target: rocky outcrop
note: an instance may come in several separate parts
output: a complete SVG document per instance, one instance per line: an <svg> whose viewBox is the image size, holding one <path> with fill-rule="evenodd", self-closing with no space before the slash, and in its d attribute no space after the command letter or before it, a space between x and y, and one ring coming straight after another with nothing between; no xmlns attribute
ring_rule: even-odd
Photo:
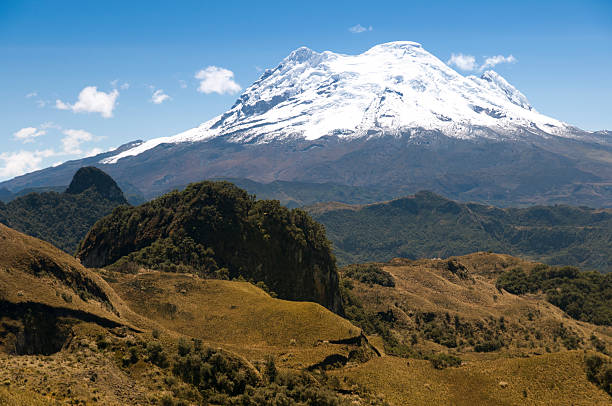
<svg viewBox="0 0 612 406"><path fill-rule="evenodd" d="M298 209L290 210L280 205L278 201L258 200L229 182L203 182L189 185L183 192L173 192L137 207L122 206L94 225L80 245L77 256L86 267L104 267L115 263L127 265L133 264L163 271L184 271L219 277L240 277L262 282L282 299L314 301L337 313L343 313L338 286L339 282L335 261L323 227L311 219L307 213Z"/></svg>

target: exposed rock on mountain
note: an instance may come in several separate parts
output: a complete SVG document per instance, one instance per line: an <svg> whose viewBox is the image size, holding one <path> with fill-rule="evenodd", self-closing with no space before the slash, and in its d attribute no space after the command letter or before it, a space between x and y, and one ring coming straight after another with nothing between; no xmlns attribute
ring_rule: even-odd
<svg viewBox="0 0 612 406"><path fill-rule="evenodd" d="M150 198L191 182L214 178L246 178L260 182L287 181L330 183L376 189L395 195L398 190L405 194L427 189L455 199L485 202L501 205L563 203L607 207L612 206L612 139L609 132L587 132L537 112L522 93L494 71L486 71L479 77L461 75L414 42L400 41L378 45L359 55L346 55L300 48L294 51L276 67L268 70L242 94L229 110L197 127L177 135L133 143L113 152L87 159L87 164L101 167L119 182L131 185ZM4 182L0 186L14 192L23 188L67 184L68 168L75 163L68 163Z"/></svg>

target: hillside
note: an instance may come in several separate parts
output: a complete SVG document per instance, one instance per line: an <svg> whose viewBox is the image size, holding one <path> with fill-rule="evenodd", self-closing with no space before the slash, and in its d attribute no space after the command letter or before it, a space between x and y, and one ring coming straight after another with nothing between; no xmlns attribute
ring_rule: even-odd
<svg viewBox="0 0 612 406"><path fill-rule="evenodd" d="M66 252L73 253L91 226L99 219L108 214L116 207L127 203L121 191L112 178L97 168L89 167L83 167L76 172L71 183L63 193L53 192L32 192L12 200L5 205L0 202L0 222L17 230L49 242Z"/></svg>
<svg viewBox="0 0 612 406"><path fill-rule="evenodd" d="M2 247L0 255L0 304L2 323L0 327L0 351L7 351L19 354L48 354L58 351L69 337L66 330L65 318L96 322L107 327L115 327L132 324L120 317L126 309L112 289L96 274L86 269L73 258L47 243L20 233L0 224L0 239Z"/></svg>
<svg viewBox="0 0 612 406"><path fill-rule="evenodd" d="M394 257L419 258L446 257L480 251L500 252L540 261L553 265L570 265L607 272L612 270L612 211L560 205L519 208L501 208L473 203L459 203L429 192L420 192L414 195L386 202L359 206L333 203L323 203L305 208L313 217L324 225L340 264L374 261L387 261Z"/></svg>
<svg viewBox="0 0 612 406"><path fill-rule="evenodd" d="M183 404L256 405L273 396L289 404L310 404L333 405L346 404L344 396L334 390L334 383L308 369L312 365L323 363L327 357L344 357L354 363L363 362L377 355L355 326L321 306L313 303L297 303L274 299L260 289L246 282L206 281L193 275L146 272L136 275L115 274L122 282L103 272L120 295L93 270L86 269L73 258L49 244L0 225L0 363L0 403L9 405L86 404L117 405L168 405L180 400ZM370 404L382 404L365 393L352 397ZM202 317L203 328L192 325L195 317ZM175 313L170 304L162 301L175 301ZM250 341L258 335L262 339Z"/></svg>
<svg viewBox="0 0 612 406"><path fill-rule="evenodd" d="M517 268L532 270L538 265L507 256L483 253L443 260L395 260L386 264L342 269L343 296L349 321L317 304L276 299L249 282L200 278L196 275L139 268L127 273L111 269L89 270L51 245L0 226L0 293L2 312L0 323L0 402L17 405L49 405L61 402L113 405L129 404L142 405L214 404L225 405L339 405L520 404L609 404L609 395L602 390L612 342L610 327L574 321L536 292L517 296L495 286L500 277ZM502 347L476 346L498 338L503 340Z"/></svg>
<svg viewBox="0 0 612 406"><path fill-rule="evenodd" d="M594 394L584 375L584 362L590 355L607 359L612 347L612 325L600 326L573 319L549 302L542 292L516 295L495 286L502 275L538 269L538 264L505 255L477 253L469 255L444 259L410 261L398 258L386 263L344 267L340 270L347 317L371 335L370 339L384 349L385 356L361 365L345 374L362 383L366 382L386 395L386 399L398 404L415 403L494 404L608 404L610 399ZM608 311L612 308L609 296L601 306Z"/></svg>
<svg viewBox="0 0 612 406"><path fill-rule="evenodd" d="M85 266L104 267L114 264L115 268L130 272L134 265L163 271L188 272L221 279L241 277L264 282L268 288L284 299L314 301L338 313L342 313L335 262L323 228L300 209L288 210L275 201L257 200L242 190L227 182L203 182L191 185L181 192L175 191L137 207L121 207L95 224L80 245L77 256Z"/></svg>

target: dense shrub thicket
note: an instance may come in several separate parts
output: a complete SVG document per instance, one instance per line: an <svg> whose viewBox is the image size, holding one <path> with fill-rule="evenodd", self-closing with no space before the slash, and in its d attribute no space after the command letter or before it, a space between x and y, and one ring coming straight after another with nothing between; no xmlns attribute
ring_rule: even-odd
<svg viewBox="0 0 612 406"><path fill-rule="evenodd" d="M130 263L161 270L185 271L208 275L221 272L231 278L243 277L248 280L262 281L281 298L316 301L337 312L341 312L341 303L338 290L338 277L334 257L323 227L302 210L285 208L277 201L259 200L228 182L212 182L208 181L190 185L181 192L175 191L137 207L120 207L94 225L81 244L77 255L86 266L101 267L116 263L118 269Z"/></svg>
<svg viewBox="0 0 612 406"><path fill-rule="evenodd" d="M376 264L355 264L344 267L341 272L344 276L370 285L375 284L386 287L395 287L395 282L391 274L383 270L381 266Z"/></svg>
<svg viewBox="0 0 612 406"><path fill-rule="evenodd" d="M594 354L586 356L585 360L587 376L588 379L604 390L609 394L612 395L612 363L609 358Z"/></svg>
<svg viewBox="0 0 612 406"><path fill-rule="evenodd" d="M604 274L594 271L582 271L574 267L555 267L544 265L538 265L530 271L520 268L516 268L506 272L499 277L496 283L497 289L503 289L515 294L535 293L540 292L544 293L547 301L563 310L574 319L590 322L601 325L612 325L612 273Z"/></svg>
<svg viewBox="0 0 612 406"><path fill-rule="evenodd" d="M401 257L413 259L438 257L442 258L482 251L490 251L519 256L527 256L552 265L570 265L612 272L612 212L582 207L559 206L539 206L503 209L481 204L455 202L430 192L419 192L413 197L403 198L384 203L370 204L356 210L343 208L322 210L318 207L313 207L313 215L315 219L325 225L340 265L373 261L384 262L396 257Z"/></svg>
<svg viewBox="0 0 612 406"><path fill-rule="evenodd" d="M269 406L302 405L340 406L350 403L335 391L340 383L322 372L315 374L306 371L298 372L277 369L272 356L253 366L241 358L222 350L204 347L199 339L188 340L181 337L175 345L161 339L157 333L157 338L147 341L141 340L129 342L127 347L121 343L113 344L104 336L98 337L97 346L101 351L114 351L122 367L128 369L141 361L159 367L164 378L162 381L169 392L158 401L162 405L206 404L248 406L271 405ZM370 404L386 404L372 398Z"/></svg>

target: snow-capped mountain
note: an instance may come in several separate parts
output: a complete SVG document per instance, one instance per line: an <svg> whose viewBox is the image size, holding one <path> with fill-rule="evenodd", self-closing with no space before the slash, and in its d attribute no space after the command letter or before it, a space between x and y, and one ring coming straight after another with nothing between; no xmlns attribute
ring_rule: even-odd
<svg viewBox="0 0 612 406"><path fill-rule="evenodd" d="M14 193L25 188L66 185L81 166L94 165L111 175L131 195L149 198L190 183L213 178L229 179L247 185L283 181L291 183L291 190L306 194L316 191L322 198L349 203L396 197L424 190L430 190L455 200L485 202L500 205L567 203L612 207L612 132L587 132L537 112L522 93L493 71L485 71L478 77L461 75L414 42L393 42L378 45L359 55L343 55L327 51L319 53L306 48L296 49L276 67L267 71L243 93L227 112L185 132L176 135L128 144L115 151L41 170L0 183L0 187ZM249 190L258 194L269 186Z"/></svg>
<svg viewBox="0 0 612 406"><path fill-rule="evenodd" d="M136 155L163 143L194 142L225 136L230 142L245 143L260 143L297 138L312 140L328 135L335 135L342 139L409 133L411 129L436 130L449 137L468 139L477 137L502 138L515 137L518 129L545 135L571 136L575 129L562 122L538 113L529 103L525 96L494 71L486 71L479 77L472 76L464 77L414 42L401 41L378 45L359 55L344 55L327 51L319 53L305 47L295 50L274 69L266 70L262 77L250 86L227 112L178 135L150 140L132 149L106 159L103 163L114 163L123 157Z"/></svg>

